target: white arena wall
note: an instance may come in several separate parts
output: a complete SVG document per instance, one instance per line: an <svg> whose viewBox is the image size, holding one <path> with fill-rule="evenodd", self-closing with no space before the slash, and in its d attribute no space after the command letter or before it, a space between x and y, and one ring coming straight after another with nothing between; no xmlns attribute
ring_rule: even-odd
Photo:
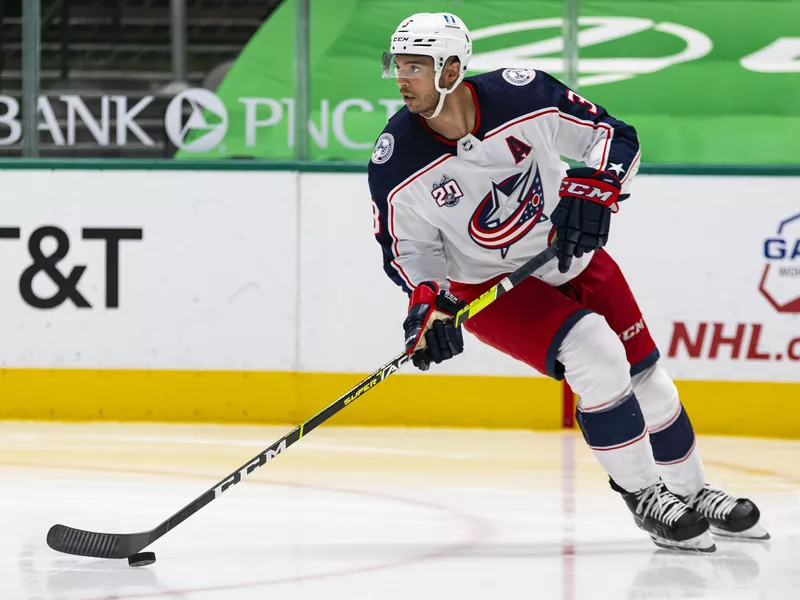
<svg viewBox="0 0 800 600"><path fill-rule="evenodd" d="M300 423L400 351L407 298L382 272L380 249L373 238L369 190L363 173L262 170L183 170L153 169L4 170L0 219L0 417L19 419L139 420ZM800 437L800 196L800 176L641 175L613 221L609 251L622 266L696 427L701 432ZM426 374L415 373L410 365L341 412L336 423L539 428L558 428L564 418L561 386L468 337L466 353Z"/></svg>

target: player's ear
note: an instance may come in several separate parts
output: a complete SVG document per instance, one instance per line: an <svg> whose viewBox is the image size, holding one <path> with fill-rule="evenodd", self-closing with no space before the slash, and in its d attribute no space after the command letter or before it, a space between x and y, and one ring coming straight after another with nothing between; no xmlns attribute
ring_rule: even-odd
<svg viewBox="0 0 800 600"><path fill-rule="evenodd" d="M443 70L441 84L448 89L452 87L453 83L457 80L460 73L461 64L458 58L452 55L447 61Z"/></svg>

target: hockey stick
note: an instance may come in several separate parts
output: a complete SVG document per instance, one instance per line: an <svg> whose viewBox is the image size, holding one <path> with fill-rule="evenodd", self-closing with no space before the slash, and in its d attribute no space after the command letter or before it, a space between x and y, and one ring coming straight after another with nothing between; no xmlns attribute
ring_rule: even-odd
<svg viewBox="0 0 800 600"><path fill-rule="evenodd" d="M349 404L394 373L411 358L403 351L323 410L291 431L282 438L155 528L149 531L129 534L98 533L73 528L58 524L49 529L46 543L54 550L64 553L95 558L124 559L138 553L207 505L256 469L262 466L333 416ZM461 325L545 264L556 255L555 246L550 246L459 311L454 318L456 325Z"/></svg>

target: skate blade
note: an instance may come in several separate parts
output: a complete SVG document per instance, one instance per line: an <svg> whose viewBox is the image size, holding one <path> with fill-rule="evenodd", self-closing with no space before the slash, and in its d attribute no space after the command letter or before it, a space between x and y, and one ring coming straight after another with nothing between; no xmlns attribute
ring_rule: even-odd
<svg viewBox="0 0 800 600"><path fill-rule="evenodd" d="M711 553L716 551L716 546L712 537L707 532L688 540L680 541L668 540L651 534L650 536L655 545L663 549L684 552L694 552Z"/></svg>
<svg viewBox="0 0 800 600"><path fill-rule="evenodd" d="M770 534L758 523L748 529L740 532L732 532L721 529L712 525L710 528L710 532L716 537L725 538L729 540L748 541L766 541L771 539Z"/></svg>

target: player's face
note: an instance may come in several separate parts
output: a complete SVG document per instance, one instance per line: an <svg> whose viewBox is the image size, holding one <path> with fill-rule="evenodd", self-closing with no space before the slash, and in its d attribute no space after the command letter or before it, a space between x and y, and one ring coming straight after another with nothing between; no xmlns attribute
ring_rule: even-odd
<svg viewBox="0 0 800 600"><path fill-rule="evenodd" d="M412 113L430 113L434 111L439 100L439 94L434 84L434 66L432 57L409 55L396 55L394 59L398 85L407 107Z"/></svg>

